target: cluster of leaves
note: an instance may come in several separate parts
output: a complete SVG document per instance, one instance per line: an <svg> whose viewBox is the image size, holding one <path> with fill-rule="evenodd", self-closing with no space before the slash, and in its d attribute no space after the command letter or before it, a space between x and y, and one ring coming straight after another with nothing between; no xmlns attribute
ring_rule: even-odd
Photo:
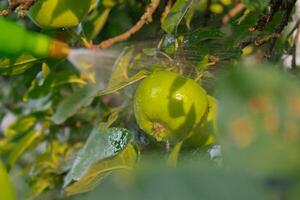
<svg viewBox="0 0 300 200"><path fill-rule="evenodd" d="M215 72L218 68L235 63L241 59L245 61L260 62L265 48L251 45L243 49L239 48L242 41L246 38L255 36L262 40L275 32L274 28L281 20L284 12L280 11L275 14L272 21L268 22L263 31L253 33L247 30L259 20L260 15L268 5L269 1L263 0L243 0L245 7L243 11L233 16L229 24L222 24L222 18L240 1L220 0L176 0L168 12L161 18L166 2L161 2L152 24L145 26L125 44L120 45L122 52L111 65L102 67L113 70L106 84L94 84L81 75L67 60L55 60L47 58L37 58L27 55L14 59L10 59L0 56L0 82L2 89L0 96L0 112L2 137L0 141L0 154L12 171L20 169L30 187L28 197L53 198L62 198L67 195L73 195L93 190L104 177L113 172L131 169L139 158L140 152L144 155L153 151L166 153L165 145L159 144L148 137L137 127L133 115L132 100L137 82L145 77L155 69L174 70L198 81L206 88L209 94L213 95L215 91ZM298 147L287 142L283 147L281 136L264 144L265 135L255 143L252 135L254 131L246 129L251 120L246 117L239 117L241 113L234 113L238 104L246 114L249 91L253 91L265 84L251 77L269 77L269 71L261 75L257 73L249 77L243 74L234 75L229 79L223 79L220 97L225 102L220 109L220 132L226 133L222 144L225 148L224 154L232 164L239 163L237 168L248 169L247 165L264 172L273 169L274 163L267 165L262 159L272 151L274 156L281 155L283 159L289 154L280 152L287 147L292 152L297 152ZM39 30L27 18L19 19L30 29L66 40L73 47L81 47L85 41L98 42L115 36L128 30L138 21L149 1L102 0L96 2L95 7L77 28L65 30ZM290 52L291 33L286 33L278 41L270 61L279 63L282 55ZM272 91L276 91L278 85L285 85L285 79L281 82L276 73L276 79L268 85L273 85ZM298 166L297 155L291 155L283 162L289 162L291 166ZM262 153L265 146L273 146L282 148L269 149L260 157L256 157L257 147ZM238 138L238 131L247 131L247 137ZM197 150L195 154L206 154L206 150ZM280 165L278 170L290 169ZM264 91L255 93L251 97L260 95ZM232 188L237 185L238 180L233 181ZM263 98L257 101L269 101ZM232 117L227 117L228 113L232 113ZM253 88L251 83L257 83ZM243 156L246 151L249 156ZM92 199L92 196L82 198ZM63 188L64 194L59 193ZM239 149L246 148L245 152ZM109 194L101 191L103 195ZM241 199L238 194L236 199ZM281 95L270 93L275 96ZM149 184L154 182L150 179ZM213 186L216 181L212 180ZM284 123L289 123L287 119Z"/></svg>

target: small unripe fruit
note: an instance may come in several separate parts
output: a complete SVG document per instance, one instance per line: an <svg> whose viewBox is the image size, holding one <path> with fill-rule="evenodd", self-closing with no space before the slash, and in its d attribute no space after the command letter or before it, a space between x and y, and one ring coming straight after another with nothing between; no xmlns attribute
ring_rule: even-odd
<svg viewBox="0 0 300 200"><path fill-rule="evenodd" d="M172 144L175 144L190 136L194 129L194 128L198 126L207 110L208 105L208 101L206 92L198 83L191 79L186 78L175 73L171 72L159 71L161 72L155 72L141 82L137 89L134 99L134 111L137 122L141 129L153 137L158 141L168 141Z"/></svg>

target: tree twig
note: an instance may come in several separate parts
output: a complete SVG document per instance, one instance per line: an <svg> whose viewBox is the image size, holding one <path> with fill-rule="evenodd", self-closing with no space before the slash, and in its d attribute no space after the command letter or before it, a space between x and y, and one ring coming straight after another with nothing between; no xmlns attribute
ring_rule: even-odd
<svg viewBox="0 0 300 200"><path fill-rule="evenodd" d="M265 25L273 19L273 17L275 14L279 9L282 3L282 0L270 0L267 7L260 16L258 21L254 27L250 27L249 30L251 32L253 32L257 30L260 31L265 27Z"/></svg>
<svg viewBox="0 0 300 200"><path fill-rule="evenodd" d="M283 31L286 26L287 25L290 18L291 14L296 2L296 0L292 0L288 2L290 3L286 3L285 8L285 12L283 17L281 21L277 26L275 30L275 34L276 34L280 35L282 31ZM279 37L275 37L270 40L270 46L265 56L266 58L270 58L276 43L276 42L278 38Z"/></svg>
<svg viewBox="0 0 300 200"><path fill-rule="evenodd" d="M240 2L241 3L237 3L222 19L223 26L224 25L228 24L228 23L231 19L237 15L245 9L245 5L244 4Z"/></svg>
<svg viewBox="0 0 300 200"><path fill-rule="evenodd" d="M161 16L161 20L160 18L161 23L162 23L170 11L172 7L173 1L174 0L168 0L168 1Z"/></svg>
<svg viewBox="0 0 300 200"><path fill-rule="evenodd" d="M239 48L242 49L256 41L258 38L258 36L251 36L247 37L241 41L240 42L238 45Z"/></svg>
<svg viewBox="0 0 300 200"><path fill-rule="evenodd" d="M254 43L256 46L261 46L266 43L274 39L278 39L280 36L280 34L278 33L274 33L269 35L268 35L260 39L255 40Z"/></svg>
<svg viewBox="0 0 300 200"><path fill-rule="evenodd" d="M101 49L110 47L112 45L118 42L124 41L128 39L134 34L140 30L144 25L152 22L152 16L153 14L156 10L160 2L160 0L152 0L150 4L147 7L145 12L138 22L129 30L126 32L120 35L106 40L97 45L93 45L94 48L101 48Z"/></svg>
<svg viewBox="0 0 300 200"><path fill-rule="evenodd" d="M253 32L257 30L262 31L266 24L271 21L276 12L280 9L284 10L284 14L280 22L276 27L274 33L271 34L262 38L259 38L262 36L250 36L241 41L238 46L242 49L249 45L253 42L256 46L260 46L268 42L270 43L270 45L265 55L265 58L269 59L271 56L276 43L282 32L288 23L290 17L293 9L297 0L291 0L287 1L279 0L270 0L269 5L268 3L268 8L266 8L260 16L258 21L254 27L249 28L249 32Z"/></svg>

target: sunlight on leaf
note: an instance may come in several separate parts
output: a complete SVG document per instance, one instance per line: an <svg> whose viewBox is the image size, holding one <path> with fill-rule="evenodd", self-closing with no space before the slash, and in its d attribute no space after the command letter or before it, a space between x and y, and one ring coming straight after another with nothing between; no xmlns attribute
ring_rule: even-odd
<svg viewBox="0 0 300 200"><path fill-rule="evenodd" d="M187 12L191 7L193 2L193 0L177 0L171 10L167 16L164 20L162 24L162 29L168 33L173 33L177 28L180 23L183 19Z"/></svg>
<svg viewBox="0 0 300 200"><path fill-rule="evenodd" d="M95 38L101 31L105 24L109 16L111 9L112 8L106 8L100 7L102 8L97 8L97 10L87 17L86 21L83 24L84 33L87 38L87 39L91 40Z"/></svg>
<svg viewBox="0 0 300 200"><path fill-rule="evenodd" d="M16 75L20 74L24 72L30 68L35 64L40 63L42 63L44 59L32 57L33 56L23 55L16 59L12 59L4 58L0 59L0 74L3 75Z"/></svg>
<svg viewBox="0 0 300 200"><path fill-rule="evenodd" d="M168 156L167 163L170 166L176 166L179 155L183 142L180 142L174 146L171 150L171 151Z"/></svg>
<svg viewBox="0 0 300 200"><path fill-rule="evenodd" d="M101 181L104 178L108 175L116 171L123 170L130 170L136 162L138 157L138 153L134 146L130 144L123 150L123 151L114 157L104 160L92 165L87 172L80 180L65 188L65 191L69 196L90 191L94 189Z"/></svg>
<svg viewBox="0 0 300 200"><path fill-rule="evenodd" d="M87 84L82 88L76 91L70 96L68 97L59 104L54 115L50 119L57 124L61 124L62 123L77 112L83 107L90 105L98 92L102 90L102 86L93 84Z"/></svg>
<svg viewBox="0 0 300 200"><path fill-rule="evenodd" d="M9 166L12 167L20 156L27 150L31 147L31 146L41 135L41 133L37 131L31 131L20 141L18 143L15 147L11 152L8 159Z"/></svg>
<svg viewBox="0 0 300 200"><path fill-rule="evenodd" d="M77 181L86 174L90 166L100 161L111 157L116 155L123 150L132 139L132 133L127 130L123 128L113 128L103 129L96 126L92 131L86 143L82 149L78 152L74 161L71 169L65 178L64 182L64 186L66 186L72 182L73 180Z"/></svg>
<svg viewBox="0 0 300 200"><path fill-rule="evenodd" d="M146 77L150 73L147 71L143 70L139 72L126 80L124 80L121 82L115 83L108 86L107 88L96 95L101 96L113 93L119 90L136 82Z"/></svg>
<svg viewBox="0 0 300 200"><path fill-rule="evenodd" d="M52 91L55 88L65 84L76 84L83 85L87 83L84 81L77 75L72 72L68 71L61 71L61 72L53 74L48 74L44 80L40 81L40 79L39 75L32 81L31 85L27 91L26 92L23 98L24 101L28 101L30 99L36 99L45 96L49 95ZM43 72L43 77L46 72L44 69Z"/></svg>
<svg viewBox="0 0 300 200"><path fill-rule="evenodd" d="M100 96L112 93L117 91L140 80L146 77L148 72L146 70L142 70L140 71L136 74L130 77L128 75L128 70L133 58L134 48L126 48L122 53L117 60L114 65L114 70L109 81L107 88L99 93L97 94Z"/></svg>

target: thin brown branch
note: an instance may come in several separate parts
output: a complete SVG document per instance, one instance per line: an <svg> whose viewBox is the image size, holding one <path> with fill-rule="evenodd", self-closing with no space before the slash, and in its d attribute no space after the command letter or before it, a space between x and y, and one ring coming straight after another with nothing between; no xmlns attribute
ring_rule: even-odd
<svg viewBox="0 0 300 200"><path fill-rule="evenodd" d="M241 41L239 42L238 46L241 50L242 49L246 47L254 42L258 39L258 36L250 36L248 37L247 37Z"/></svg>
<svg viewBox="0 0 300 200"><path fill-rule="evenodd" d="M250 27L249 30L251 32L253 32L257 30L260 31L265 27L265 25L273 19L273 17L275 14L279 9L281 5L283 0L270 0L267 7L260 16L258 21L254 27Z"/></svg>
<svg viewBox="0 0 300 200"><path fill-rule="evenodd" d="M173 3L173 0L168 0L168 1L161 16L161 20L160 18L161 23L162 23L170 11L172 7Z"/></svg>
<svg viewBox="0 0 300 200"><path fill-rule="evenodd" d="M228 14L223 17L222 21L223 25L229 24L227 23L234 17L240 13L245 9L245 5L243 3L239 3L235 5L228 13Z"/></svg>
<svg viewBox="0 0 300 200"><path fill-rule="evenodd" d="M268 8L266 8L259 18L259 19L255 26L250 28L249 31L252 32L258 30L258 31L262 31L266 24L271 21L276 12L280 9L284 10L284 14L280 22L276 27L273 33L267 36L262 37L260 36L251 36L246 38L240 42L238 46L243 49L244 48L249 45L253 43L257 46L260 46L268 42L270 43L270 45L265 55L265 58L270 58L271 56L276 43L282 32L288 23L293 9L295 5L296 1L296 0L285 1L281 0L270 0L269 5L268 3Z"/></svg>
<svg viewBox="0 0 300 200"><path fill-rule="evenodd" d="M7 9L3 10L4 11L0 12L0 16L7 16L11 14L12 12L16 10L18 14L18 16L23 17L25 16L25 12L30 9L30 7L34 4L36 0L8 0L9 5Z"/></svg>
<svg viewBox="0 0 300 200"><path fill-rule="evenodd" d="M273 39L276 38L276 39L280 37L280 34L276 33L274 33L269 35L268 35L261 38L260 38L257 36L250 36L241 41L238 46L242 49L249 45L253 43L256 46L261 46L268 42L269 42Z"/></svg>
<svg viewBox="0 0 300 200"><path fill-rule="evenodd" d="M275 34L276 34L280 35L288 23L294 7L296 2L296 0L291 0L289 3L288 2L284 8L285 12L283 17L281 21L277 26L275 30ZM266 58L270 58L272 54L274 48L277 41L278 37L276 38L272 38L270 41L270 46L268 50L268 51L265 56Z"/></svg>
<svg viewBox="0 0 300 200"><path fill-rule="evenodd" d="M255 40L254 43L256 46L261 46L266 43L274 39L278 39L280 36L281 35L277 33L273 33L273 34L268 35L260 39Z"/></svg>
<svg viewBox="0 0 300 200"><path fill-rule="evenodd" d="M106 40L101 42L99 45L93 46L94 47L104 49L102 48L107 48L111 46L116 43L124 41L128 39L134 34L140 30L144 25L152 22L152 16L153 14L156 10L160 2L160 0L152 0L150 4L147 7L145 12L138 22L129 30L126 32L120 35Z"/></svg>

